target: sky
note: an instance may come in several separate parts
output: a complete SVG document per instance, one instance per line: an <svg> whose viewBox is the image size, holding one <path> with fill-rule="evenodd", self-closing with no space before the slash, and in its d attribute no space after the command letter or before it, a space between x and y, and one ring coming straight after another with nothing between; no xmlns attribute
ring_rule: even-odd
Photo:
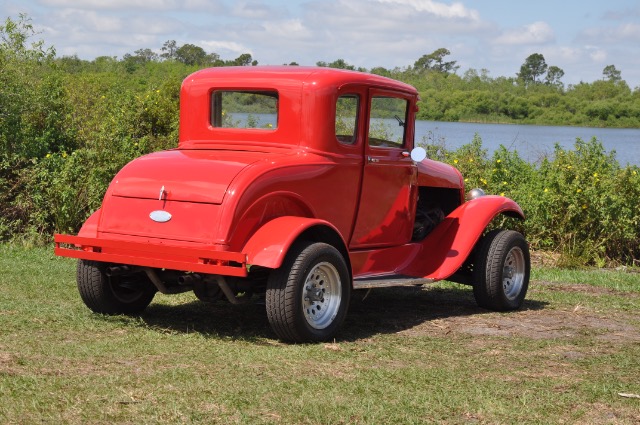
<svg viewBox="0 0 640 425"><path fill-rule="evenodd" d="M445 59L458 61L460 75L470 69L486 69L491 77L514 77L528 56L540 52L549 66L558 66L566 73L561 81L566 85L602 79L604 66L614 65L631 88L640 87L640 2L636 0L462 0L458 1L430 0L84 0L0 0L1 19L17 18L20 13L26 13L40 34L36 37L55 48L58 56L76 55L82 59L92 60L100 56L120 57L147 47L159 53L165 41L175 40L178 46L191 43L228 61L248 52L261 65L277 65L295 62L301 65L315 65L317 61L331 62L339 58L356 67L406 68L422 56L444 47L452 53Z"/></svg>

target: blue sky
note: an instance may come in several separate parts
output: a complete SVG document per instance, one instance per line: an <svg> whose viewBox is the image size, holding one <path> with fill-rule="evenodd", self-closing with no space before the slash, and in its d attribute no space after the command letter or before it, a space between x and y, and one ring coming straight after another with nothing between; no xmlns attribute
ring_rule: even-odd
<svg viewBox="0 0 640 425"><path fill-rule="evenodd" d="M515 76L527 56L533 53L542 53L548 65L558 66L565 71L564 84L573 84L601 79L604 66L614 64L632 88L640 86L640 3L636 0L538 0L534 1L482 0L438 1L432 0L208 0L1 0L2 17L17 17L19 13L27 13L47 44L55 47L59 56L72 54L87 60L106 55L118 57L142 48L150 48L159 52L165 40L176 40L178 45L190 43L219 54L223 59L231 59L248 52L262 65L296 62L302 65L313 65L318 61L344 60L352 65L368 68L379 66L389 68L410 66L421 56L442 47L450 50L449 60L456 60L460 66L459 75L470 68L488 70L491 77Z"/></svg>

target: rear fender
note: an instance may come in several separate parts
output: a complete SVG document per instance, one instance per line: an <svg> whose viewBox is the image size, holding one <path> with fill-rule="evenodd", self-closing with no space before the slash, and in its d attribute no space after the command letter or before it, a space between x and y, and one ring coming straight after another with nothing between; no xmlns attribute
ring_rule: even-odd
<svg viewBox="0 0 640 425"><path fill-rule="evenodd" d="M517 203L508 198L497 196L484 196L464 203L445 218L421 243L421 251L407 267L403 270L402 274L417 276L439 280L446 279L452 275L462 266L486 228L493 219L500 214L524 219L524 213Z"/></svg>
<svg viewBox="0 0 640 425"><path fill-rule="evenodd" d="M98 223L100 218L101 213L101 209L98 209L90 215L90 217L85 221L78 234L79 238L80 237L96 238L97 236Z"/></svg>
<svg viewBox="0 0 640 425"><path fill-rule="evenodd" d="M346 262L350 261L346 253L346 244L337 229L327 221L313 218L289 216L283 216L268 222L255 232L245 245L242 251L247 257L247 264L275 269L281 266L288 251L292 244L304 234L314 234L315 238L332 244L343 254Z"/></svg>

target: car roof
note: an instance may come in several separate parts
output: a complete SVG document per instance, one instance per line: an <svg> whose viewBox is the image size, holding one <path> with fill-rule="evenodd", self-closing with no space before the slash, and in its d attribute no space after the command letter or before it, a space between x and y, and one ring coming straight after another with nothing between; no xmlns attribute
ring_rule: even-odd
<svg viewBox="0 0 640 425"><path fill-rule="evenodd" d="M249 83L253 85L267 85L276 88L281 85L286 85L310 83L319 87L326 86L338 87L347 84L362 84L417 94L416 89L410 85L390 78L363 72L323 67L287 66L237 66L233 67L221 67L207 68L196 72L187 77L184 82L185 85L193 84L200 84L210 81L219 86L222 81L238 85Z"/></svg>

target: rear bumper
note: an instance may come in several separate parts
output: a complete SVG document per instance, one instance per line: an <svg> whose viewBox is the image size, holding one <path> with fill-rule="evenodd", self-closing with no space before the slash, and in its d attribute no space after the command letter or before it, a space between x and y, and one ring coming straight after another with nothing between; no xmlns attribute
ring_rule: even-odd
<svg viewBox="0 0 640 425"><path fill-rule="evenodd" d="M59 256L112 263L211 274L243 277L247 276L247 264L246 255L239 252L217 251L209 249L176 246L154 243L132 242L99 238L93 238L56 234L54 238L55 245L54 253Z"/></svg>

